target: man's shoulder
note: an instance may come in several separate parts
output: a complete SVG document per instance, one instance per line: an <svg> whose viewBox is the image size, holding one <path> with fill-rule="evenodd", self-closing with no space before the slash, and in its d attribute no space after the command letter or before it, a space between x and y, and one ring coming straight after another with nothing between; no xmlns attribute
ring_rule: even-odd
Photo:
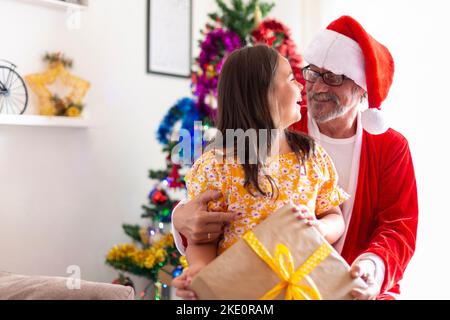
<svg viewBox="0 0 450 320"><path fill-rule="evenodd" d="M384 149L388 148L389 149L409 149L408 142L406 138L399 132L391 128L386 131L386 132L382 134L376 135L367 134L368 138L374 142L374 143L378 144L380 148Z"/></svg>
<svg viewBox="0 0 450 320"><path fill-rule="evenodd" d="M399 132L391 128L387 130L386 135L386 139L399 143L406 144L408 143L407 139Z"/></svg>

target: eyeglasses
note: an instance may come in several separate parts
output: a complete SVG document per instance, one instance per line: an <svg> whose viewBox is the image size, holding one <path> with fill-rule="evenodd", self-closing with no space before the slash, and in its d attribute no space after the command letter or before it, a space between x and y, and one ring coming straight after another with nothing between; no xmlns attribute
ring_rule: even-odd
<svg viewBox="0 0 450 320"><path fill-rule="evenodd" d="M322 73L315 71L310 68L310 65L307 66L303 68L302 69L302 74L304 79L309 82L314 83L316 82L319 77L321 77L324 83L331 86L340 86L347 77L344 75L337 75L329 71L327 72Z"/></svg>

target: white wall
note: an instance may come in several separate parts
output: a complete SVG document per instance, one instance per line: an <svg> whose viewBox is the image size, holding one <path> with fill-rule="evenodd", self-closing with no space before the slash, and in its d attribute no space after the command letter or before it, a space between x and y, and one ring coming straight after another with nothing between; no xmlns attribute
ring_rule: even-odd
<svg viewBox="0 0 450 320"><path fill-rule="evenodd" d="M92 0L89 9L83 16L82 29L70 32L66 27L66 11L12 0L0 0L0 29L5 30L0 46L0 57L14 61L23 75L40 71L45 67L40 57L47 51L61 51L75 60L74 73L91 81L92 87L86 98L87 110L95 124L91 129L36 128L0 126L0 192L1 196L0 217L0 269L29 274L65 275L67 266L73 264L81 266L82 278L110 282L117 273L103 264L104 256L113 243L129 240L121 231L122 222L139 222L143 204L152 184L147 178L148 169L164 168L164 159L154 134L159 122L168 109L177 99L190 94L190 80L146 74L146 0ZM194 7L194 30L198 30L211 4L198 0Z"/></svg>
<svg viewBox="0 0 450 320"><path fill-rule="evenodd" d="M423 1L419 0L373 1L349 0L322 0L318 6L322 9L314 13L324 28L328 23L344 14L349 14L356 18L372 35L389 48L395 60L396 70L394 81L389 97L382 106L389 117L393 128L404 134L409 141L415 166L419 195L419 223L416 253L407 270L402 283L402 297L406 299L449 299L448 288L450 281L445 275L450 267L450 260L446 243L450 220L447 202L450 177L450 172L447 168L450 158L450 154L448 150L450 103L447 97L448 85L450 46L448 39L450 3L439 0Z"/></svg>
<svg viewBox="0 0 450 320"><path fill-rule="evenodd" d="M162 117L177 99L190 94L190 80L146 74L146 0L90 0L90 8L83 14L82 29L75 31L66 30L66 11L15 0L0 0L0 29L4 30L0 44L0 57L14 61L23 75L44 70L45 64L40 60L45 51L61 51L75 60L74 73L91 81L92 86L86 98L87 111L95 124L90 129L45 128L0 126L0 269L25 274L65 275L67 265L80 265L83 279L109 282L116 276L117 272L104 265L104 255L113 244L129 240L121 231L121 223L140 223L141 205L147 202L146 197L153 184L147 178L148 169L164 168L164 159L154 133ZM193 0L193 15L194 47L197 43L199 32L207 20L207 14L216 8L213 0ZM300 12L291 10L291 0L278 1L273 16L297 28Z"/></svg>

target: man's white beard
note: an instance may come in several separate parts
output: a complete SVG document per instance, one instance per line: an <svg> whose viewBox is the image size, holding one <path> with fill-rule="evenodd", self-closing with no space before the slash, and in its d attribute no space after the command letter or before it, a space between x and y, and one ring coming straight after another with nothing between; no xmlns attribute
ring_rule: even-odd
<svg viewBox="0 0 450 320"><path fill-rule="evenodd" d="M320 114L320 116L317 116L314 112L315 107L313 107L310 103L309 107L311 108L311 114L314 119L317 123L325 123L340 117L347 113L352 107L350 106L343 106L335 104L335 107L329 112L325 114Z"/></svg>

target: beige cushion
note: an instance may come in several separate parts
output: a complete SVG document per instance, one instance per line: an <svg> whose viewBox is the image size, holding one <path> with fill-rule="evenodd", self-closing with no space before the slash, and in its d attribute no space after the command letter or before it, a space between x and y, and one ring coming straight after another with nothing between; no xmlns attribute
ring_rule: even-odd
<svg viewBox="0 0 450 320"><path fill-rule="evenodd" d="M80 289L70 289L66 286L68 279L63 277L31 276L20 275L4 272L0 272L0 300L134 300L134 291L131 287L112 284L91 282L82 280L80 285Z"/></svg>

